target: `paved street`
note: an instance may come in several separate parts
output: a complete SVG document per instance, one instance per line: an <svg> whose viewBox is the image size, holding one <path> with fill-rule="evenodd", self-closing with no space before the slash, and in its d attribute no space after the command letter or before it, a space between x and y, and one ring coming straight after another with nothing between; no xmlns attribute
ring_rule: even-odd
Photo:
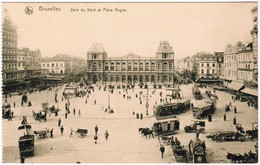
<svg viewBox="0 0 260 165"><path fill-rule="evenodd" d="M39 139L35 138L35 156L26 158L26 163L73 163L77 162L86 163L163 163L176 162L170 146L166 146L165 157L161 159L159 149L159 142L157 138L146 139L138 133L138 128L143 127L151 127L155 120L153 116L153 106L155 102L160 103L159 96L159 92L163 92L164 98L166 93L166 89L158 89L152 94L153 89L149 89L149 115L146 117L146 110L145 106L147 89L140 89L128 90L128 94L122 89L115 89L113 94L110 94L111 106L115 113L111 114L106 113L101 109L108 107L108 91L99 90L95 87L95 92L91 93L86 105L85 98L74 98L70 99L71 104L70 109L71 113L69 114L67 119L65 119L65 106L66 100L61 101L62 93L64 90L64 85L58 92L59 101L58 106L62 110L57 118L53 115L47 118L47 122L40 123L32 118L32 109L36 112L42 110L42 102L48 102L50 106L54 104L54 90L37 93L28 94L28 98L32 103L32 107L21 107L21 96L13 96L7 100L13 106L13 102L16 102L16 108L13 108L14 114L13 121L3 120L3 163L17 163L21 160L19 158L18 141L19 135L17 129L22 120L22 116L27 116L28 123L32 125L32 130L37 130L45 128L54 129L54 138ZM206 134L200 134L200 139L205 140L208 154L208 161L211 163L219 163L230 162L226 157L227 152L241 153L254 151L254 146L256 142L249 141L243 142L216 142L206 138L207 133L223 130L236 130L232 122L235 115L237 119L237 123L241 124L246 130L252 128L252 123L258 120L258 111L251 107L247 107L246 102L232 102L238 108L238 113L234 115L233 108L227 113L227 121L223 122L224 106L231 103L231 95L224 92L215 91L219 98L217 105L217 109L213 116L213 122L208 122L205 118L206 124ZM191 110L178 116L180 120L180 131L175 135L186 148L190 140L195 138L195 134L188 134L184 132L184 126L192 123L193 118ZM184 98L191 99L194 105L199 104L200 101L194 101L191 90L192 85L180 85ZM79 128L88 129L88 133L86 138L80 138L75 134L70 139L70 131L72 127L74 131ZM94 142L94 128L97 125L99 129L98 133L99 137L97 145ZM58 125L58 117L62 120L61 124L65 128L63 137L60 132ZM144 114L144 120L136 119L132 112ZM142 100L142 104L140 105L139 99L134 96L143 90ZM108 141L105 140L104 134L107 129L109 133ZM131 96L131 100L124 99L122 95ZM76 115L73 115L73 108L76 108ZM77 115L80 108L81 116ZM96 105L93 103L96 99Z"/></svg>

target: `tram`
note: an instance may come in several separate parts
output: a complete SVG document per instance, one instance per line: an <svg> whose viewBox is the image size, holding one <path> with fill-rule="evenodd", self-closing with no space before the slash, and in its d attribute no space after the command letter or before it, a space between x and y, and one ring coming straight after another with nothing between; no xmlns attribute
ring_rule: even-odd
<svg viewBox="0 0 260 165"><path fill-rule="evenodd" d="M214 113L215 109L215 104L209 103L204 102L204 103L198 106L194 107L193 108L193 116L197 119L202 119L208 117L208 115L210 115Z"/></svg>
<svg viewBox="0 0 260 165"><path fill-rule="evenodd" d="M190 99L183 99L176 103L167 103L161 104L156 106L155 104L154 109L154 114L156 119L165 118L163 117L172 116L178 115L185 112L189 110L191 106L190 105Z"/></svg>

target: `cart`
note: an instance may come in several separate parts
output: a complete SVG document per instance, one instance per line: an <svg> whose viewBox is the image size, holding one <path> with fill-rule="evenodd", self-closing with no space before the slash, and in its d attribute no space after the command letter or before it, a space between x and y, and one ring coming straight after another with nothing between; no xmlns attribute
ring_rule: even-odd
<svg viewBox="0 0 260 165"><path fill-rule="evenodd" d="M88 132L88 130L86 129L77 129L77 132L75 132L79 135L78 136L82 138L82 137L86 137L86 136Z"/></svg>
<svg viewBox="0 0 260 165"><path fill-rule="evenodd" d="M188 133L195 133L199 132L200 133L204 133L205 131L205 121L201 120L192 120L195 122L192 124L187 126L187 124L184 128L185 132Z"/></svg>
<svg viewBox="0 0 260 165"><path fill-rule="evenodd" d="M38 139L47 138L49 134L49 129L45 128L47 129L34 131L34 133Z"/></svg>

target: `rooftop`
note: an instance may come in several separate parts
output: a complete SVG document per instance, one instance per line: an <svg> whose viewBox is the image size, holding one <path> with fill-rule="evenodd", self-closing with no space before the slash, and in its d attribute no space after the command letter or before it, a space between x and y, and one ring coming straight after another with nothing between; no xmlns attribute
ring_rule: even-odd
<svg viewBox="0 0 260 165"><path fill-rule="evenodd" d="M106 52L102 44L100 43L94 43L91 47L87 53L106 53Z"/></svg>
<svg viewBox="0 0 260 165"><path fill-rule="evenodd" d="M158 49L156 53L158 54L163 53L174 53L174 51L173 51L171 46L170 45L168 41L161 41Z"/></svg>

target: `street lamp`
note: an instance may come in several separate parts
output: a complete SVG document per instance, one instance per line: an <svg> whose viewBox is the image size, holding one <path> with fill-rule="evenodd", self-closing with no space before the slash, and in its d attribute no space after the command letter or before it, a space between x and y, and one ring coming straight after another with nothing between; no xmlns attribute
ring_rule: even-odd
<svg viewBox="0 0 260 165"><path fill-rule="evenodd" d="M147 89L146 102L146 106L145 104L146 110L146 114L148 117L148 110L149 106L148 99L148 89Z"/></svg>
<svg viewBox="0 0 260 165"><path fill-rule="evenodd" d="M108 73L108 82L109 80L108 85L108 111L110 111L110 84L109 71Z"/></svg>

